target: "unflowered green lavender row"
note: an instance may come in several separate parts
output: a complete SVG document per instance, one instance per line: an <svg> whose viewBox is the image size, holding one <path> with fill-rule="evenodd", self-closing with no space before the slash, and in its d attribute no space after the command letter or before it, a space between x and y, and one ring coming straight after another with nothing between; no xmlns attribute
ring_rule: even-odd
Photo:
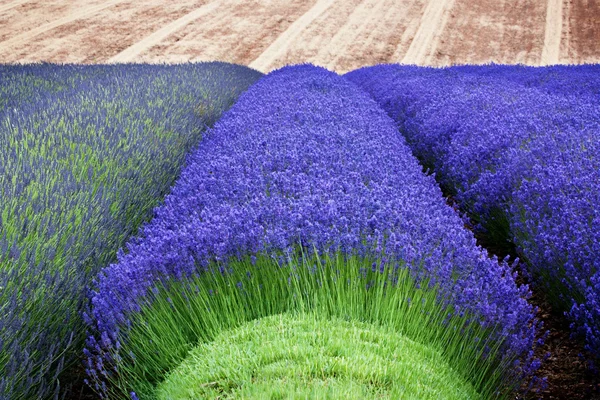
<svg viewBox="0 0 600 400"><path fill-rule="evenodd" d="M86 288L97 271L114 259L116 251L150 214L177 177L189 149L198 142L206 125L211 124L261 74L245 67L221 63L205 63L173 66L126 65L80 67L53 65L7 66L1 67L3 92L12 95L0 116L0 283L0 399L43 398L65 390L69 377L59 375L78 360L86 336L81 314L87 302ZM39 81L66 85L58 89L43 85L33 90Z"/></svg>
<svg viewBox="0 0 600 400"><path fill-rule="evenodd" d="M178 279L202 272L211 262L263 252L293 252L298 243L323 252L334 251L363 254L385 252L388 261L410 269L417 280L428 277L448 297L459 314L466 310L476 314L482 324L496 327L507 343L506 357L517 356L521 362L513 371L524 372L530 367L536 329L533 307L527 303L528 289L515 283L513 270L505 263L491 258L476 244L472 233L465 229L459 216L446 204L434 179L425 175L392 121L378 105L356 86L333 73L308 65L283 68L262 79L243 95L215 126L191 155L187 166L163 204L155 210L155 216L118 256L118 261L103 270L97 280L88 321L92 330L86 351L89 382L98 392L108 394L107 378L117 373L113 360L126 336L128 324L151 288L166 279Z"/></svg>
<svg viewBox="0 0 600 400"><path fill-rule="evenodd" d="M557 309L569 313L573 331L585 339L591 361L600 359L600 216L598 209L600 198L600 104L597 100L600 92L600 66L537 68L513 67L458 67L439 69L387 65L361 69L346 76L366 89L395 120L416 155L436 173L438 179L454 196L465 210L492 234L498 230L500 240L512 240L529 267L529 271Z"/></svg>
<svg viewBox="0 0 600 400"><path fill-rule="evenodd" d="M111 69L101 65L86 65L68 64L62 65L43 63L39 64L0 64L0 113L24 107L28 103L38 103L46 99L51 99L54 95L76 89L86 81L98 79L110 73Z"/></svg>

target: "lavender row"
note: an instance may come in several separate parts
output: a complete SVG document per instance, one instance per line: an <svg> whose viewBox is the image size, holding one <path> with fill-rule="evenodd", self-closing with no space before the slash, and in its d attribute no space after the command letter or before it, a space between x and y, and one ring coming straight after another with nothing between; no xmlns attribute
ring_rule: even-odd
<svg viewBox="0 0 600 400"><path fill-rule="evenodd" d="M594 75L599 66L538 68L512 67L458 67L439 69L383 65L351 72L346 77L368 91L394 119L416 155L435 172L440 181L468 213L492 234L499 232L498 237L513 240L537 284L543 287L555 306L570 315L574 332L583 335L592 358L600 358L600 275L600 214L597 207L600 202L600 109L597 100L600 79ZM569 89L568 80L583 83Z"/></svg>
<svg viewBox="0 0 600 400"><path fill-rule="evenodd" d="M207 124L213 123L235 98L262 74L244 67L218 63L173 66L126 65L116 66L62 66L49 64L0 67L4 107L0 115L0 285L0 399L43 398L66 391L69 377L60 375L80 358L85 339L85 326L81 315L87 305L87 288L99 270L114 260L116 252L151 213L175 180L184 162L187 151L198 142Z"/></svg>
<svg viewBox="0 0 600 400"><path fill-rule="evenodd" d="M473 74L480 77L492 78L498 83L507 81L518 84L527 88L535 88L549 94L569 96L578 102L585 98L590 101L600 101L600 64L591 64L574 66L562 65L557 65L546 67L536 67L521 65L499 65L491 64L484 67L473 65L455 66L453 70L462 74Z"/></svg>
<svg viewBox="0 0 600 400"><path fill-rule="evenodd" d="M512 268L504 262L488 258L453 209L447 206L434 179L425 175L393 122L367 94L334 73L308 65L284 68L272 73L250 88L210 131L189 158L189 162L163 204L155 209L155 216L118 256L118 261L103 270L98 277L88 320L92 330L86 351L88 371L92 387L103 393L104 375L117 373L110 361L126 336L128 321L139 309L149 290L164 279L178 279L203 272L211 261L264 252L293 252L298 244L321 251L341 251L348 254L384 251L388 258L411 270L417 278L431 278L451 300L460 314L467 310L476 314L483 325L496 327L508 343L507 358L515 356L522 362L516 370L527 373L532 366L531 352L537 327L532 306L527 303L528 289L515 283Z"/></svg>

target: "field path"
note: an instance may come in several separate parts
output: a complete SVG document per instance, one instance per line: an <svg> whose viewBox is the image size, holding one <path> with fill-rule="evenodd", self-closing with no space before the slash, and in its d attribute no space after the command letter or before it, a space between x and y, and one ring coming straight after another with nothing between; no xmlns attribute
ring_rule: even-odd
<svg viewBox="0 0 600 400"><path fill-rule="evenodd" d="M107 62L112 63L121 63L134 61L136 57L153 46L159 43L175 32L183 28L190 23L212 12L222 4L222 1L217 0L204 5L176 20L166 25L145 38L129 47L118 54L110 58Z"/></svg>
<svg viewBox="0 0 600 400"><path fill-rule="evenodd" d="M27 42L35 37L60 26L94 14L102 10L110 7L123 1L124 0L113 0L111 1L107 1L102 4L90 7L84 7L62 18L56 20L39 26L21 34L11 37L8 39L0 42L0 50L5 50L16 45L20 45L24 42Z"/></svg>
<svg viewBox="0 0 600 400"><path fill-rule="evenodd" d="M345 21L328 41L324 41L321 50L313 60L316 64L325 66L340 73L344 73L364 66L382 63L397 63L401 61L417 31L427 0L362 0L348 16Z"/></svg>
<svg viewBox="0 0 600 400"><path fill-rule="evenodd" d="M429 63L435 52L438 44L439 39L446 25L450 10L453 6L455 0L429 0L421 19L419 27L402 61L405 64L417 64L421 65Z"/></svg>
<svg viewBox="0 0 600 400"><path fill-rule="evenodd" d="M557 64L559 61L562 32L563 20L562 9L563 7L562 0L547 0L547 8L545 30L544 43L540 63L542 65L548 65Z"/></svg>
<svg viewBox="0 0 600 400"><path fill-rule="evenodd" d="M303 30L307 28L310 24L330 7L334 2L334 0L317 0L313 7L289 26L287 30L280 35L260 56L250 63L250 67L261 71L265 71L269 70L269 66L280 56L286 51L286 49Z"/></svg>
<svg viewBox="0 0 600 400"><path fill-rule="evenodd" d="M14 1L10 3L4 5L0 5L0 13L18 6L22 4L26 3L30 0L17 0L19 1Z"/></svg>
<svg viewBox="0 0 600 400"><path fill-rule="evenodd" d="M392 54L390 62L394 63L398 63L402 62L404 58L408 51L408 49L412 44L414 38L420 26L420 18L414 17L409 19L405 28L401 36L399 43L397 43L394 53Z"/></svg>

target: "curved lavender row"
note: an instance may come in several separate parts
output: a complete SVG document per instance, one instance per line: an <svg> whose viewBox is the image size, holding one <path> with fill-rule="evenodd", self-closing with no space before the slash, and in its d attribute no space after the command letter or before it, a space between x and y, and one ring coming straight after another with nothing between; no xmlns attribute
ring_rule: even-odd
<svg viewBox="0 0 600 400"><path fill-rule="evenodd" d="M477 311L486 325L499 325L511 351L529 362L535 335L534 310L525 299L529 294L527 287L517 287L509 265L490 258L475 243L473 235L465 229L459 216L446 204L434 179L425 175L391 120L376 103L354 85L326 70L306 65L284 68L269 75L250 88L213 128L189 159L188 165L162 206L156 209L154 219L144 227L142 236L128 244L126 252L119 252L117 263L105 268L98 278L90 322L97 333L88 340L88 373L102 391L102 374L111 372L109 352L117 350L122 329L146 292L156 281L165 277L182 277L202 269L210 260L262 251L293 249L298 242L321 249L341 249L346 252L371 250L386 237L385 253L405 264L417 274L433 277L458 308Z"/></svg>
<svg viewBox="0 0 600 400"><path fill-rule="evenodd" d="M594 276L590 279L590 284L587 288L585 294L585 299L580 303L573 306L569 314L575 321L571 326L578 334L585 337L586 341L586 349L596 355L600 353L600 329L599 325L600 317L600 272L596 272ZM596 356L594 368L598 368L598 357Z"/></svg>
<svg viewBox="0 0 600 400"><path fill-rule="evenodd" d="M522 82L532 78L533 72L527 78L496 79L503 74L486 73L487 67L458 67L439 70L388 65L362 69L348 74L347 78L365 88L397 122L416 155L431 166L442 183L454 193L464 209L481 219L483 224L506 230L536 275L546 276L542 282L556 295L555 303L570 314L574 321L573 329L586 336L587 350L600 357L600 321L597 308L600 292L591 277L599 272L600 236L600 215L597 210L600 199L600 138L600 107L590 101L598 85L593 81L588 87L589 93L580 97L552 95L550 88L559 94L565 85L544 82L545 90L523 87ZM589 74L589 68L572 68L572 73Z"/></svg>
<svg viewBox="0 0 600 400"><path fill-rule="evenodd" d="M598 207L600 200L600 148L599 125L587 124L578 130L568 129L552 137L532 142L532 146L543 150L539 156L529 161L534 163L531 176L523 180L508 206L511 217L511 229L515 241L534 266L551 266L547 274L553 279L560 280L564 287L555 288L568 310L568 316L572 319L571 329L586 340L586 348L595 358L596 364L600 359L600 213Z"/></svg>

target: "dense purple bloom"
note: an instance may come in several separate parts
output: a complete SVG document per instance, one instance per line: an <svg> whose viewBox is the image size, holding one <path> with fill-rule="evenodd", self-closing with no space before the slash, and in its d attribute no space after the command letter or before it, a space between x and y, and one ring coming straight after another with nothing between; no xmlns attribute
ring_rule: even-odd
<svg viewBox="0 0 600 400"><path fill-rule="evenodd" d="M469 65L457 66L452 69L463 74L474 74L481 77L490 77L500 83L505 82L513 82L527 88L536 88L546 93L573 97L574 101L579 101L583 98L599 101L600 97L600 64L587 64L575 66L557 65L539 68L522 65L496 65L492 64L484 67L476 65Z"/></svg>
<svg viewBox="0 0 600 400"><path fill-rule="evenodd" d="M455 196L463 209L490 231L503 231L515 244L539 284L544 285L555 304L573 318L575 331L585 336L588 349L594 357L600 357L600 320L597 307L600 292L597 283L600 266L600 147L600 66L533 68L518 66L467 66L439 69L384 65L355 71L345 76L369 92L395 120L416 155L435 172L442 185Z"/></svg>
<svg viewBox="0 0 600 400"><path fill-rule="evenodd" d="M299 242L310 248L351 252L376 251L381 246L386 255L411 269L416 276L432 278L458 309L475 311L483 324L497 326L507 339L508 353L527 359L535 338L534 310L527 302L528 288L516 286L511 268L504 262L488 258L453 209L447 206L433 177L425 175L394 123L368 95L351 83L331 72L308 65L282 68L262 79L248 90L205 137L188 159L188 164L162 205L155 209L155 216L118 256L118 262L104 269L98 277L90 323L96 332L88 343L90 377L102 380L103 373L111 373L110 358L131 314L136 312L147 291L159 280L169 277L182 278L202 271L211 261L260 252L292 251ZM97 360L104 360L104 370L97 368Z"/></svg>

